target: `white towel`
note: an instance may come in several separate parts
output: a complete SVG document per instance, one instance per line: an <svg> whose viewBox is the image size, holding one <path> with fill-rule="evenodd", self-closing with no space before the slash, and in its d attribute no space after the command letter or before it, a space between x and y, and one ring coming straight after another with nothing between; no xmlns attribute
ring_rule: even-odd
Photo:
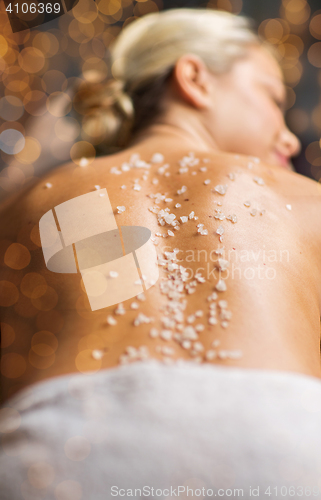
<svg viewBox="0 0 321 500"><path fill-rule="evenodd" d="M236 368L186 362L179 365L165 365L155 361L146 361L105 370L89 375L77 374L53 378L26 388L6 402L0 411L0 496L1 500L108 500L114 498L221 498L300 499L321 497L321 382L310 376L287 372Z"/></svg>

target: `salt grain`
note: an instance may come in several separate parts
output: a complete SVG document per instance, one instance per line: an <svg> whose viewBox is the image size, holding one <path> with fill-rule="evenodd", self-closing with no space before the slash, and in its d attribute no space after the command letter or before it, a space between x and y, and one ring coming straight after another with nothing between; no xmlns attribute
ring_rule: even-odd
<svg viewBox="0 0 321 500"><path fill-rule="evenodd" d="M224 229L222 225L220 225L216 231L217 234L222 235L224 234Z"/></svg>
<svg viewBox="0 0 321 500"><path fill-rule="evenodd" d="M253 178L254 182L255 182L259 185L263 185L265 184L264 180L260 177L255 177Z"/></svg>
<svg viewBox="0 0 321 500"><path fill-rule="evenodd" d="M115 314L120 315L124 315L126 311L125 310L125 309L122 303L120 303L115 310Z"/></svg>
<svg viewBox="0 0 321 500"><path fill-rule="evenodd" d="M184 349L190 349L191 347L191 341L189 340L183 340L181 344L181 345L183 348Z"/></svg>
<svg viewBox="0 0 321 500"><path fill-rule="evenodd" d="M217 291L222 292L226 291L227 289L225 281L220 279L216 285L215 288Z"/></svg>
<svg viewBox="0 0 321 500"><path fill-rule="evenodd" d="M92 357L96 360L100 360L104 356L104 352L101 350L96 350L96 349L92 351Z"/></svg>
<svg viewBox="0 0 321 500"><path fill-rule="evenodd" d="M117 278L119 276L118 272L114 271L110 271L109 273L109 277L113 278Z"/></svg>
<svg viewBox="0 0 321 500"><path fill-rule="evenodd" d="M200 342L194 342L193 347L194 350L198 352L202 352L204 349L204 347L202 343Z"/></svg>
<svg viewBox="0 0 321 500"><path fill-rule="evenodd" d="M88 159L84 157L82 157L79 162L79 166L82 167L84 167L88 165L89 163Z"/></svg>
<svg viewBox="0 0 321 500"><path fill-rule="evenodd" d="M216 264L219 270L224 271L229 267L229 261L225 260L226 259L219 258Z"/></svg>
<svg viewBox="0 0 321 500"><path fill-rule="evenodd" d="M219 220L223 220L225 219L225 215L223 213L219 212L220 213L216 213L214 216L214 218Z"/></svg>
<svg viewBox="0 0 321 500"><path fill-rule="evenodd" d="M156 153L152 156L151 161L151 163L162 163L164 160L164 156L160 153Z"/></svg>
<svg viewBox="0 0 321 500"><path fill-rule="evenodd" d="M182 334L182 338L185 340L195 340L199 337L198 336L195 330L192 326L189 326L185 327Z"/></svg>
<svg viewBox="0 0 321 500"><path fill-rule="evenodd" d="M159 335L159 333L157 329L156 328L152 328L149 333L150 337L153 338L157 338Z"/></svg>
<svg viewBox="0 0 321 500"><path fill-rule="evenodd" d="M228 187L227 185L219 185L215 186L214 190L221 195L225 195L227 191Z"/></svg>
<svg viewBox="0 0 321 500"><path fill-rule="evenodd" d="M292 208L293 207L289 204L287 204L286 207L287 210L291 210Z"/></svg>
<svg viewBox="0 0 321 500"><path fill-rule="evenodd" d="M177 189L177 194L180 195L186 192L187 191L187 187L186 186L182 186L182 188L178 190Z"/></svg>
<svg viewBox="0 0 321 500"><path fill-rule="evenodd" d="M220 313L220 317L222 320L226 320L228 321L230 320L232 316L232 312L224 308L222 308Z"/></svg>
<svg viewBox="0 0 321 500"><path fill-rule="evenodd" d="M110 171L111 174L119 175L123 172L120 170L115 166L111 168Z"/></svg>
<svg viewBox="0 0 321 500"><path fill-rule="evenodd" d="M117 323L116 319L112 316L110 315L108 316L107 317L107 324L111 325L112 326L116 325Z"/></svg>
<svg viewBox="0 0 321 500"><path fill-rule="evenodd" d="M237 216L235 214L231 214L227 216L226 219L231 221L233 224L237 222Z"/></svg>
<svg viewBox="0 0 321 500"><path fill-rule="evenodd" d="M205 359L209 361L215 359L217 355L216 351L212 350L208 350L205 354Z"/></svg>
<svg viewBox="0 0 321 500"><path fill-rule="evenodd" d="M161 350L162 354L166 355L167 356L172 356L175 352L175 351L172 347L168 346L162 346Z"/></svg>
<svg viewBox="0 0 321 500"><path fill-rule="evenodd" d="M135 347L131 346L127 346L125 350L126 353L131 357L137 356L136 355L137 351Z"/></svg>
<svg viewBox="0 0 321 500"><path fill-rule="evenodd" d="M160 337L164 340L168 341L172 339L172 332L170 330L164 329L166 330L162 330L160 334Z"/></svg>
<svg viewBox="0 0 321 500"><path fill-rule="evenodd" d="M147 324L151 323L152 319L141 313L140 312L133 322L134 326L139 326L141 324Z"/></svg>

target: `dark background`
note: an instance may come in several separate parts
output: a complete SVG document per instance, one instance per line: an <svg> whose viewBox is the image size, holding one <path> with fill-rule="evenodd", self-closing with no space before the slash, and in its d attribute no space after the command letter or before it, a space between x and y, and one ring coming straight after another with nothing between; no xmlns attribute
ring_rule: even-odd
<svg viewBox="0 0 321 500"><path fill-rule="evenodd" d="M311 20L321 13L320 0L213 0L206 1L194 0L112 0L121 3L121 9L115 14L99 10L99 17L95 13L100 0L80 0L77 6L66 14L41 26L13 34L7 19L3 2L0 0L0 50L1 56L1 40L8 44L8 49L0 63L0 133L8 128L19 130L27 139L28 144L22 153L8 154L0 150L0 199L5 197L25 183L60 164L70 160L70 150L74 142L87 140L81 135L71 105L68 109L73 86L86 71L102 71L107 79L106 66L109 44L119 32L124 23L147 12L171 8L194 7L217 8L243 14L252 18L260 34L264 35L267 21L276 19L286 24L287 32L281 41L274 41L276 48L286 54L281 63L288 67L289 107L286 117L290 127L299 137L302 143L302 152L293 162L297 172L318 180L321 178L321 152L319 144L321 129L321 15L315 32L311 31ZM19 119L11 119L8 109L17 109L16 104L23 112ZM295 45L301 48L299 58L295 54ZM310 57L309 49L314 46L314 56ZM92 23L86 22L92 14L95 18ZM17 98L8 104L8 96ZM296 18L291 17L291 12L296 12ZM293 65L298 69L290 70Z"/></svg>

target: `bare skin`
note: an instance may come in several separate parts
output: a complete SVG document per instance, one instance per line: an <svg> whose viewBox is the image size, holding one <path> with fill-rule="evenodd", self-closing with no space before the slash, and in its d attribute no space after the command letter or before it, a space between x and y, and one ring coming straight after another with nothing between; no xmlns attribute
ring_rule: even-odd
<svg viewBox="0 0 321 500"><path fill-rule="evenodd" d="M128 346L146 346L150 358L195 360L224 366L293 372L320 378L321 259L319 250L321 242L321 192L317 183L274 163L274 156L261 155L263 161L257 162L248 155L222 152L200 122L198 135L170 121L154 126L125 151L111 157L99 158L84 168L71 163L58 168L20 195L19 201L14 198L3 204L1 214L1 280L6 282L0 294L0 311L2 335L2 386L3 401L22 388L42 380L60 375L117 367ZM96 185L107 189L118 225L141 225L149 228L153 235L171 230L175 236L155 237L157 254L164 258L164 251L180 250L176 257L193 277L182 284L190 286L198 272L204 279L196 283L195 292L190 294L186 286L178 302L186 304L182 318L172 327L161 326L171 301L159 286L172 280L171 273L160 266L160 280L145 293L146 300L130 299L124 303L125 315L115 315L116 305L92 312L79 274L58 274L46 270L39 237L38 224L43 214L61 203L94 190ZM186 326L202 325L197 340L204 348L194 354L176 339L165 340L149 336L152 327L160 331L167 329L179 335ZM155 205L149 195L153 193L166 194L172 201L162 201L156 206L160 209L168 207L177 217L187 216L193 211L198 218L180 224L177 232L171 225L159 226L156 214L148 210ZM134 168L119 175L110 173L111 167L119 167L135 153L148 163L155 152L164 154L164 162L140 169ZM226 252L221 256L230 262L229 274L223 270L221 275L227 287L227 291L216 291L218 298L208 301L218 283L217 260L219 256L213 252L222 246ZM217 325L209 323L211 305L222 300L227 301L227 309L233 315L226 321L220 317L221 308L217 306ZM181 174L178 162L192 150L199 162ZM197 68L192 58L187 65L177 66L177 82L185 87L179 73ZM150 324L132 325L139 312L154 320ZM237 222L215 219L218 208L225 216L236 214ZM30 285L28 273L37 273L38 288ZM238 358L226 358L220 351L240 351ZM222 195L213 189L218 185L228 185L226 194ZM204 224L209 233L203 235L198 232L197 224ZM157 170L165 163L169 163L168 176ZM221 224L225 231L221 243L216 231ZM297 146L291 137L288 154L293 154ZM193 101L192 82L192 78L185 89ZM117 325L107 325L106 316L115 317ZM104 353L101 359L95 359L92 352L98 350ZM161 352L159 347L172 347L172 354ZM140 191L133 190L134 179L139 179ZM125 213L117 214L116 206L126 206ZM15 241L27 248L17 247L8 249ZM207 351L215 351L216 357L209 359ZM176 193L184 186L188 189L183 194ZM206 95L199 85L198 90L202 98ZM138 309L131 309L132 302L138 303ZM214 340L220 341L220 345L212 346ZM15 250L18 255L10 260ZM252 206L243 205L249 200ZM49 181L51 188L44 188Z"/></svg>

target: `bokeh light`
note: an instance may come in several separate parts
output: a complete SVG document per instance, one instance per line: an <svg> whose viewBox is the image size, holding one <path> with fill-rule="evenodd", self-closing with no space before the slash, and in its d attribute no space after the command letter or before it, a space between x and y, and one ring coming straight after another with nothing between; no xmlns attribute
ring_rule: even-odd
<svg viewBox="0 0 321 500"><path fill-rule="evenodd" d="M48 70L44 75L41 81L41 84L43 89L46 93L50 94L58 90L63 90L63 86L66 80L64 73L58 70L52 69L53 70Z"/></svg>
<svg viewBox="0 0 321 500"><path fill-rule="evenodd" d="M28 480L31 485L36 489L41 490L47 488L53 481L55 477L55 471L53 467L49 464L43 461L34 463L29 467L27 475L28 475Z"/></svg>
<svg viewBox="0 0 321 500"><path fill-rule="evenodd" d="M308 53L308 59L310 63L314 66L318 68L321 68L321 42L316 42L309 48Z"/></svg>
<svg viewBox="0 0 321 500"><path fill-rule="evenodd" d="M311 10L306 0L282 0L281 12L289 23L296 25L304 24L309 18Z"/></svg>
<svg viewBox="0 0 321 500"><path fill-rule="evenodd" d="M24 113L24 109L22 101L17 97L9 95L0 99L0 116L3 120L12 121L19 120Z"/></svg>
<svg viewBox="0 0 321 500"><path fill-rule="evenodd" d="M12 243L8 248L4 256L4 263L10 268L16 270L20 270L25 268L30 263L31 257L29 250L25 246L18 243Z"/></svg>
<svg viewBox="0 0 321 500"><path fill-rule="evenodd" d="M312 164L310 165L317 166L321 166L321 151L319 141L315 141L311 143L310 143L306 149L305 154L307 161Z"/></svg>
<svg viewBox="0 0 321 500"><path fill-rule="evenodd" d="M31 342L32 350L38 355L43 357L47 357L53 355L57 349L58 345L58 340L52 332L48 331L39 331L33 335Z"/></svg>
<svg viewBox="0 0 321 500"><path fill-rule="evenodd" d="M28 164L29 163L33 163L40 155L41 151L41 147L39 142L37 139L28 136L24 138L24 147L17 153L15 153L16 158L20 161L19 162ZM17 147L20 147L20 141L23 142L20 139L17 143Z"/></svg>
<svg viewBox="0 0 321 500"><path fill-rule="evenodd" d="M55 488L55 499L58 500L81 500L83 497L82 488L80 483L76 481L72 480L65 480L57 485Z"/></svg>
<svg viewBox="0 0 321 500"><path fill-rule="evenodd" d="M312 17L309 27L311 35L315 38L317 39L321 39L321 13Z"/></svg>
<svg viewBox="0 0 321 500"><path fill-rule="evenodd" d="M6 153L11 155L16 154L20 152L24 149L26 143L25 139L22 134L22 133L15 129L7 129L0 133L0 149Z"/></svg>
<svg viewBox="0 0 321 500"><path fill-rule="evenodd" d="M21 68L25 71L29 73L36 73L42 69L45 63L45 57L42 51L36 48L32 47L25 47L20 53L18 57L18 61Z"/></svg>
<svg viewBox="0 0 321 500"><path fill-rule="evenodd" d="M1 374L5 377L11 379L15 379L20 377L25 371L27 366L26 361L23 356L17 353L12 352L12 353L3 354L1 360Z"/></svg>
<svg viewBox="0 0 321 500"><path fill-rule="evenodd" d="M48 32L44 33L40 32L33 38L32 42L32 46L39 50L46 58L54 56L58 52L59 48L59 42L57 38L54 34Z"/></svg>
<svg viewBox="0 0 321 500"><path fill-rule="evenodd" d="M1 322L0 326L1 332L1 340L0 344L3 349L10 346L14 341L15 339L15 332L13 327L7 323Z"/></svg>
<svg viewBox="0 0 321 500"><path fill-rule="evenodd" d="M87 159L86 165L92 162L95 157L95 149L92 144L86 141L79 141L73 145L70 151L70 156L73 162L80 166L81 167L83 162L82 161L83 157Z"/></svg>

